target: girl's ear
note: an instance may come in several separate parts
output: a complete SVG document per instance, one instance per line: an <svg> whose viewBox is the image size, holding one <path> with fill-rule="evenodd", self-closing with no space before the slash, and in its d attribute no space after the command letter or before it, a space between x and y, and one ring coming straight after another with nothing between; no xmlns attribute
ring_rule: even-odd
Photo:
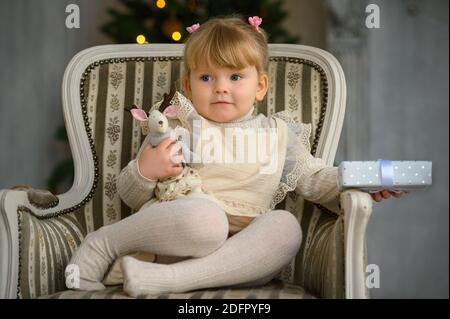
<svg viewBox="0 0 450 319"><path fill-rule="evenodd" d="M182 81L183 89L185 93L186 97L189 97L187 98L191 99L191 89L190 82L188 77L184 77Z"/></svg>
<svg viewBox="0 0 450 319"><path fill-rule="evenodd" d="M257 101L262 101L264 98L268 90L268 84L269 80L267 74L263 73L265 74L260 75L257 87L256 96Z"/></svg>

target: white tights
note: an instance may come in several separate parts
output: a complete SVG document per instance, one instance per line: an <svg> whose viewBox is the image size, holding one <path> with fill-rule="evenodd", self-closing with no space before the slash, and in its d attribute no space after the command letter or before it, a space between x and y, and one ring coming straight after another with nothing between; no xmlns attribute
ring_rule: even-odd
<svg viewBox="0 0 450 319"><path fill-rule="evenodd" d="M150 252L158 255L186 257L184 260L170 264L144 262L129 256L123 257L121 262L124 278L124 291L133 296L148 294L174 293L221 286L250 286L264 284L277 275L281 269L295 257L301 242L301 230L298 222L292 214L283 210L274 210L255 218L251 224L233 236L228 238L228 220L224 211L215 203L206 199L188 197L168 202L156 203L114 224L103 227L88 235L73 256L69 263L78 265L80 273L80 290L95 290L104 288L102 280L111 265L117 258L137 251Z"/></svg>

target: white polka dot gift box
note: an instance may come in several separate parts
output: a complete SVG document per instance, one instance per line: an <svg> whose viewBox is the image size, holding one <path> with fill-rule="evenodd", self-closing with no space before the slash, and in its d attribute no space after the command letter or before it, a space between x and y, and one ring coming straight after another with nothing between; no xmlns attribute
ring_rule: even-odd
<svg viewBox="0 0 450 319"><path fill-rule="evenodd" d="M349 188L357 188L365 191L374 192L384 189L408 191L422 189L432 184L432 161L401 161L379 160L377 161L345 161L341 162L338 168L338 177L340 189L342 191Z"/></svg>

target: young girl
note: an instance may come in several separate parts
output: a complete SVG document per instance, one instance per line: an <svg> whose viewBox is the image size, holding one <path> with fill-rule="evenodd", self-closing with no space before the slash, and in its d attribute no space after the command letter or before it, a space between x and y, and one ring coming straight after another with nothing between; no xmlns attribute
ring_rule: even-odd
<svg viewBox="0 0 450 319"><path fill-rule="evenodd" d="M112 263L120 257L124 280L124 291L131 295L173 293L213 287L262 285L273 279L297 254L302 238L300 226L293 214L284 210L274 210L274 206L284 198L287 192L295 189L307 200L328 205L339 202L337 168L327 166L322 159L313 157L304 141L309 139L308 126L291 122L285 113L271 116L254 115L254 102L263 100L268 89L268 50L266 36L260 26L261 18L253 17L247 22L235 17L213 19L201 25L194 25L188 29L191 33L185 45L183 85L186 97L177 93L171 101L178 108L178 120L171 121L172 125L180 124L193 132L199 126L202 133L208 130L221 138L218 146L224 146L223 150L234 156L241 151L251 156L250 143L244 144L243 150L230 150L224 142L227 129L253 129L276 133L272 144L270 166L266 158L236 163L213 162L193 163L202 179L204 193L189 194L167 202L152 201L157 180L180 174L184 168L171 155L174 140L166 139L154 149L145 140L136 158L123 169L118 179L117 187L121 200L138 212L127 218L89 234L74 255L70 263L78 265L80 272L80 290L104 289L102 281ZM144 261L126 255L134 252L152 253L153 257ZM377 202L392 195L387 190L371 195ZM171 263L161 263L159 257L173 256ZM402 193L391 193L398 198Z"/></svg>

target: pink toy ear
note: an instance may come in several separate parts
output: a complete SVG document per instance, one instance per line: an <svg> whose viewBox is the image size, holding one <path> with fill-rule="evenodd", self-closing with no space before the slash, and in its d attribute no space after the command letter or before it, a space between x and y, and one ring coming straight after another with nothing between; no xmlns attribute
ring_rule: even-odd
<svg viewBox="0 0 450 319"><path fill-rule="evenodd" d="M149 118L148 117L145 111L141 109L132 109L131 112L134 118L140 121L145 121Z"/></svg>
<svg viewBox="0 0 450 319"><path fill-rule="evenodd" d="M163 112L164 115L172 118L177 116L178 111L177 107L173 105L169 105Z"/></svg>

